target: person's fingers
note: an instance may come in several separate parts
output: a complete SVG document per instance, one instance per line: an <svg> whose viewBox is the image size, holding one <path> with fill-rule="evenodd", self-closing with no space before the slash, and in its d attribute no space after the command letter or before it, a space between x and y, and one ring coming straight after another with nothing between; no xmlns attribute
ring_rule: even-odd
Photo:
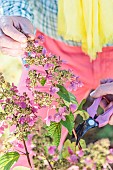
<svg viewBox="0 0 113 170"><path fill-rule="evenodd" d="M7 24L7 25L1 27L3 28L1 28L4 33L5 34L10 37L16 41L17 41L21 43L26 43L27 42L27 38L23 33L19 32L16 28L12 26Z"/></svg>
<svg viewBox="0 0 113 170"><path fill-rule="evenodd" d="M28 25L24 23L24 25L22 22L21 27L22 31L24 32L27 37L29 37L30 40L34 40L35 39L34 30L33 26L30 24Z"/></svg>
<svg viewBox="0 0 113 170"><path fill-rule="evenodd" d="M113 95L112 94L108 94L104 96L103 97L100 103L100 106L104 109L107 107L109 107L109 104L113 102Z"/></svg>
<svg viewBox="0 0 113 170"><path fill-rule="evenodd" d="M14 49L13 50L8 48L2 47L1 46L0 51L2 54L11 56L16 57L24 55L25 51L24 50L20 50Z"/></svg>
<svg viewBox="0 0 113 170"><path fill-rule="evenodd" d="M111 125L113 125L113 114L110 118L109 123Z"/></svg>
<svg viewBox="0 0 113 170"><path fill-rule="evenodd" d="M113 79L111 78L107 79L104 79L100 81L100 84L110 83L113 82Z"/></svg>
<svg viewBox="0 0 113 170"><path fill-rule="evenodd" d="M20 32L13 26L14 24L13 25L13 20L11 18L7 17L1 17L0 20L0 27L3 32L3 33L17 41L23 43L27 42L27 38L24 34Z"/></svg>
<svg viewBox="0 0 113 170"><path fill-rule="evenodd" d="M103 97L106 98L107 101L109 102L113 101L113 94L108 94L105 96Z"/></svg>
<svg viewBox="0 0 113 170"><path fill-rule="evenodd" d="M27 43L20 43L16 41L5 35L1 35L3 36L0 36L0 47L7 47L13 49L11 50L16 49L21 50L27 47Z"/></svg>
<svg viewBox="0 0 113 170"><path fill-rule="evenodd" d="M111 102L106 106L105 111L107 111L112 105L113 107L113 102Z"/></svg>
<svg viewBox="0 0 113 170"><path fill-rule="evenodd" d="M90 96L96 98L109 94L113 94L113 82L110 83L102 84L94 91L90 94Z"/></svg>
<svg viewBox="0 0 113 170"><path fill-rule="evenodd" d="M105 112L106 111L111 107L113 106L113 102L110 102L109 106L108 104L107 107L105 108ZM113 114L110 118L109 123L111 125L113 125Z"/></svg>
<svg viewBox="0 0 113 170"><path fill-rule="evenodd" d="M107 102L105 105L104 101L105 103L105 99L103 102L104 104L103 103L104 108L103 106L104 110L105 111L106 111L111 107L113 106L113 102L111 102L107 105L106 106ZM113 114L110 118L109 123L111 125L113 125Z"/></svg>
<svg viewBox="0 0 113 170"><path fill-rule="evenodd" d="M100 105L104 110L108 105L109 104L105 98L103 98L100 103Z"/></svg>

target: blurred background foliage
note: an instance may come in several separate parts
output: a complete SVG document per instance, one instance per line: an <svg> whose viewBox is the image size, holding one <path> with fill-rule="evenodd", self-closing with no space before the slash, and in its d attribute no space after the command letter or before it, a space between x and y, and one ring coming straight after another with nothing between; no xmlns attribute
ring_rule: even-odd
<svg viewBox="0 0 113 170"><path fill-rule="evenodd" d="M16 83L14 84L17 85L18 85L19 80L21 75L22 67L21 59L20 58L7 56L0 55L0 72L2 72L5 77L7 81L12 82ZM84 136L84 140L85 139L87 144L91 142L94 142L98 140L98 139L105 138L109 138L111 142L111 146L113 147L113 126L108 125L102 128L98 128L92 129ZM91 97L89 96L88 95L87 101L84 106L84 110L85 109L89 106L90 106L92 102L93 102ZM82 121L81 117L78 116L76 120L76 127L78 123L82 122Z"/></svg>
<svg viewBox="0 0 113 170"><path fill-rule="evenodd" d="M16 86L18 84L21 74L22 68L21 70L22 66L21 59L18 57L19 58L15 57L8 56L2 55L0 53L0 72L2 72L5 77L7 81L12 82L14 82Z"/></svg>

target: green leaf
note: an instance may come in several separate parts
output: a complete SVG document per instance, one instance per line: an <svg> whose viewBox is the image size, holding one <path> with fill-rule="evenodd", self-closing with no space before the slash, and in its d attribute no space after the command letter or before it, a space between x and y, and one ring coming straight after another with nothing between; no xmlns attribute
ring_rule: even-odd
<svg viewBox="0 0 113 170"><path fill-rule="evenodd" d="M18 160L20 155L19 154L18 152L9 152L0 157L0 170L10 170L10 169L13 165L16 161L17 163L17 159Z"/></svg>
<svg viewBox="0 0 113 170"><path fill-rule="evenodd" d="M57 93L61 98L68 102L70 102L70 97L68 92L65 87L61 86L62 85L57 84L57 86L59 89L59 91Z"/></svg>
<svg viewBox="0 0 113 170"><path fill-rule="evenodd" d="M75 97L72 93L68 92L65 87L58 84L57 83L57 88L58 86L59 90L57 93L63 100L66 106L69 107L70 104L72 103L77 105L78 107L78 103Z"/></svg>
<svg viewBox="0 0 113 170"><path fill-rule="evenodd" d="M70 143L72 142L68 139L69 140L66 140L64 144L62 153L62 157L65 158L69 157L70 155L68 151L68 147L70 147L70 149L72 149L75 153L76 147L76 143L74 142Z"/></svg>
<svg viewBox="0 0 113 170"><path fill-rule="evenodd" d="M80 139L79 143L82 148L82 149L86 149L86 144L85 140L81 139ZM76 147L76 150L79 150L78 144Z"/></svg>
<svg viewBox="0 0 113 170"><path fill-rule="evenodd" d="M46 80L43 76L40 82L42 86L44 86L46 82Z"/></svg>
<svg viewBox="0 0 113 170"><path fill-rule="evenodd" d="M70 114L66 116L66 120L65 121L61 120L61 124L67 128L70 135L72 135L72 131L74 127L74 116L71 112Z"/></svg>
<svg viewBox="0 0 113 170"><path fill-rule="evenodd" d="M89 117L88 111L87 113L85 110L78 110L74 113L77 114L78 114L84 119L82 120L87 120Z"/></svg>
<svg viewBox="0 0 113 170"><path fill-rule="evenodd" d="M76 98L72 93L68 92L70 99L70 103L75 104L78 106L78 103Z"/></svg>
<svg viewBox="0 0 113 170"><path fill-rule="evenodd" d="M50 126L46 126L46 128L48 131L48 135L52 137L54 141L53 144L57 146L59 145L61 136L61 123L51 122Z"/></svg>
<svg viewBox="0 0 113 170"><path fill-rule="evenodd" d="M14 167L13 170L29 170L31 169L26 167L20 166L16 166L18 167Z"/></svg>
<svg viewBox="0 0 113 170"><path fill-rule="evenodd" d="M86 102L86 99L83 99L79 105L78 108L78 110L83 110L83 106Z"/></svg>
<svg viewBox="0 0 113 170"><path fill-rule="evenodd" d="M83 150L84 149L86 148L86 144L85 140L81 139L80 140L79 142Z"/></svg>

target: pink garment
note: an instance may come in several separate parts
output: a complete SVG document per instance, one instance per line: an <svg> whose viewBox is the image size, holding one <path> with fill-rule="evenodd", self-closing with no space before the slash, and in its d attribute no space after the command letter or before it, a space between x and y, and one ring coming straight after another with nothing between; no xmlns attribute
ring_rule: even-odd
<svg viewBox="0 0 113 170"><path fill-rule="evenodd" d="M103 52L102 53L98 53L98 57L95 61L91 62L90 61L89 56L83 53L80 47L69 46L65 44L64 43L53 39L37 31L37 35L42 34L44 35L45 39L44 45L47 50L56 55L62 57L60 58L68 62L64 64L65 69L66 68L68 68L72 69L75 74L80 76L80 80L83 82L84 86L81 88L80 88L75 92L72 93L75 94L77 99L79 102L83 99L86 98L90 91L90 90L94 89L98 86L101 79L112 78L113 78L113 47L109 47L103 48ZM24 67L23 69L22 74L18 87L20 92L21 93L25 91L30 95L30 92L26 89L25 82L25 81L27 77L27 71ZM25 157L21 156L17 164L15 165L21 165L29 167L29 166ZM63 143L67 135L67 131L64 127L62 130L62 137L59 148L61 149ZM38 114L41 115L43 119L46 118L47 110L45 109ZM41 89L46 91L46 87L40 87ZM31 67L31 69L34 69L34 67ZM52 114L51 112L48 114Z"/></svg>

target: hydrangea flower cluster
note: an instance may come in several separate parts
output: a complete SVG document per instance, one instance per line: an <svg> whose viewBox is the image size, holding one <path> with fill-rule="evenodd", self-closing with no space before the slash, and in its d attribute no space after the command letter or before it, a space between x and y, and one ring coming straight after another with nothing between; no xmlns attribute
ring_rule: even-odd
<svg viewBox="0 0 113 170"><path fill-rule="evenodd" d="M7 155L0 157L0 169L4 168L4 161L6 166L10 169L13 163L19 159L15 160L16 155L20 155L22 154L26 155L29 166L32 170L36 170L45 169L49 170L58 169L64 170L66 169L70 170L75 169L89 169L103 168L103 170L108 168L112 162L112 158L113 152L111 148L109 151L109 145L105 146L101 141L101 144L95 143L95 145L91 145L86 148L81 150L77 149L74 142L74 148L71 148L71 144L65 149L60 152L58 150L58 145L60 141L61 135L61 127L63 126L67 128L70 134L71 134L74 127L74 114L78 111L79 105L74 95L69 91L76 91L78 88L83 86L82 82L80 81L78 76L74 75L72 71L70 70L63 69L62 65L64 61L47 51L43 46L44 38L43 36L39 36L35 41L28 41L28 45L25 53L23 59L22 59L25 67L28 71L28 76L26 80L26 87L32 95L31 97L25 92L20 95L17 87L13 84L6 82L2 74L0 72L0 138L2 141L0 152L1 152ZM46 124L42 121L38 115L38 112L42 109L46 108L47 110L47 115L45 119ZM52 108L56 112L52 115L48 114ZM103 162L100 162L100 156L98 161L97 156L99 152ZM44 86L46 87L46 92L39 89ZM98 153L97 155L95 147L93 146L97 147ZM6 129L8 131L7 136L5 133ZM31 159L33 160L33 165L31 160ZM10 154L7 156L8 152Z"/></svg>
<svg viewBox="0 0 113 170"><path fill-rule="evenodd" d="M64 146L61 152L59 152L56 146L52 145L50 145L53 139L45 135L47 132L46 130L44 134L44 132L43 125L42 128L43 137L42 139L40 135L35 135L33 139L34 147L33 149L36 154L33 157L34 164L35 166L35 170L40 169L50 169L69 170L100 170L98 169L107 170L112 170L111 166L109 165L113 163L113 149L110 149L110 141L107 139L102 139L94 143L89 144L87 147L83 144L82 149L79 150L77 146L76 147L74 141L72 144L69 140L69 139L65 141ZM47 150L46 151L43 149L45 146L46 145L47 146Z"/></svg>

